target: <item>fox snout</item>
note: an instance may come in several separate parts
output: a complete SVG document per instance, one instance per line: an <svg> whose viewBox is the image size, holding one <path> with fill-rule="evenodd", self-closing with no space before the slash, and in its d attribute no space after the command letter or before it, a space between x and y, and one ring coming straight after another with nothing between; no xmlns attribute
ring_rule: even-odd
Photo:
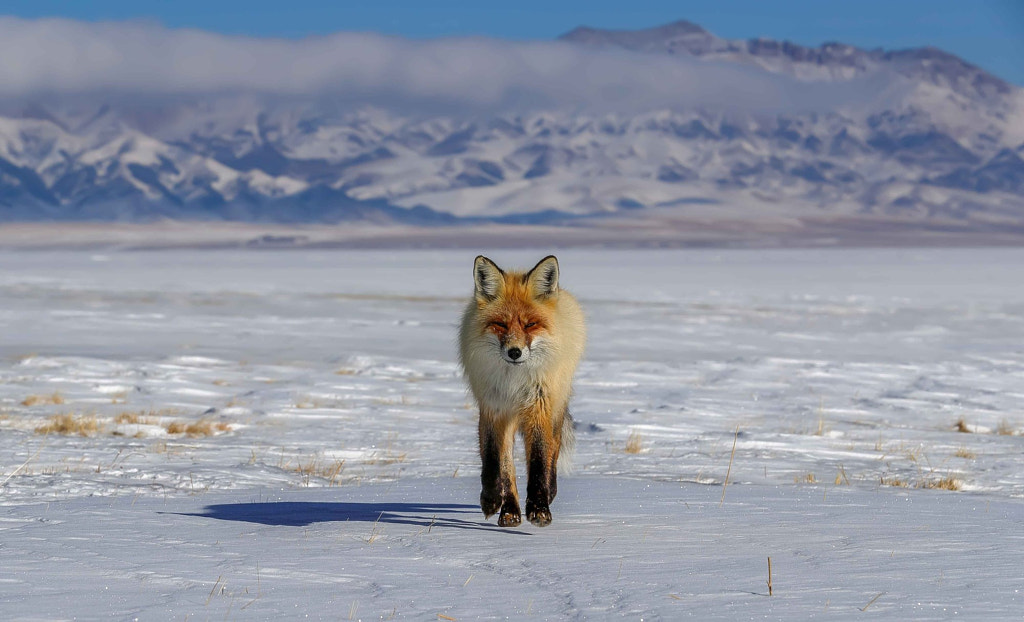
<svg viewBox="0 0 1024 622"><path fill-rule="evenodd" d="M506 362L513 364L520 364L525 362L530 356L530 348L516 344L502 344L502 356Z"/></svg>

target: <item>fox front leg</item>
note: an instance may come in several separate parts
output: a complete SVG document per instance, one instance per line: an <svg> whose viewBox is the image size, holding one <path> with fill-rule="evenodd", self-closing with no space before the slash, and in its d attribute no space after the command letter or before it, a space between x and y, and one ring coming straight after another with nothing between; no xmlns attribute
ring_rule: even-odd
<svg viewBox="0 0 1024 622"><path fill-rule="evenodd" d="M481 413L479 432L482 463L481 478L482 489L480 497L481 508L486 518L498 513L498 525L504 527L518 527L522 521L519 503L513 455L515 428L510 421L490 418Z"/></svg>
<svg viewBox="0 0 1024 622"><path fill-rule="evenodd" d="M527 519L536 526L541 527L549 525L552 520L550 504L554 497L557 484L555 471L556 465L557 448L550 426L542 425L528 425L524 431L524 439L526 447L528 474L527 496L525 508Z"/></svg>

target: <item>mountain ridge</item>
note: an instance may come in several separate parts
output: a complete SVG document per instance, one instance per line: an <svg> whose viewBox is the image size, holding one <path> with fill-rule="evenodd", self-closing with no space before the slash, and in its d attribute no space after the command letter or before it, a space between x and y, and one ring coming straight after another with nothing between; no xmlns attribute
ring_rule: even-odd
<svg viewBox="0 0 1024 622"><path fill-rule="evenodd" d="M603 113L545 107L509 112L411 115L373 105L339 106L313 98L273 101L252 94L142 102L54 97L5 104L0 115L0 221L90 220L129 221L169 219L304 223L360 222L451 226L480 223L586 223L611 217L623 226L644 227L674 209L670 222L690 222L748 214L755 228L767 213L777 220L841 220L860 215L987 230L995 223L1015 227L1024 223L1024 96L1022 90L951 54L930 47L886 52L828 42L815 48L765 39L726 40L685 19L638 32L579 27L559 37L559 44L723 66L737 65L792 80L792 84L817 83L844 88L858 80L882 79L884 92L869 105L803 112L734 112L701 106ZM735 81L721 85L744 96L744 83Z"/></svg>

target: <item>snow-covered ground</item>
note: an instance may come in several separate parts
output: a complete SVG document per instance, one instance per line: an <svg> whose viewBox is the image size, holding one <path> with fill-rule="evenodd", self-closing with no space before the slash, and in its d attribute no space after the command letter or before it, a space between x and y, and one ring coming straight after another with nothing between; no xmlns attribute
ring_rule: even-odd
<svg viewBox="0 0 1024 622"><path fill-rule="evenodd" d="M7 619L506 619L765 619L882 617L918 619L1019 619L1024 602L1024 316L1024 249L800 251L567 251L559 253L563 285L577 294L589 315L590 344L576 384L577 447L574 472L561 478L552 526L501 530L479 514L475 416L455 363L454 326L471 282L471 251L304 251L0 252L0 617ZM531 266L544 252L500 251L489 254L501 265ZM768 557L772 560L773 595L768 597Z"/></svg>

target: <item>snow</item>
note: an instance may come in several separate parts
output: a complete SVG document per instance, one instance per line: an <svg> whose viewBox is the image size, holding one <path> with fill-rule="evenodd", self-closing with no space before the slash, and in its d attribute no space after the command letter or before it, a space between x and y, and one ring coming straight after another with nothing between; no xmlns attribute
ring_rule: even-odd
<svg viewBox="0 0 1024 622"><path fill-rule="evenodd" d="M1024 290L1019 285L1024 249L781 251L559 251L562 284L577 295L589 316L590 338L573 405L578 439L573 472L562 474L551 527L502 530L479 514L475 417L455 362L454 335L475 251L152 251L146 252L0 251L0 577L3 619L139 618L490 619L781 619L875 615L916 619L1014 619L1022 609L1023 502ZM87 435L37 432L59 413L96 424ZM531 266L546 250L488 252L501 266ZM173 426L207 425L191 435ZM773 594L766 588L771 557Z"/></svg>

